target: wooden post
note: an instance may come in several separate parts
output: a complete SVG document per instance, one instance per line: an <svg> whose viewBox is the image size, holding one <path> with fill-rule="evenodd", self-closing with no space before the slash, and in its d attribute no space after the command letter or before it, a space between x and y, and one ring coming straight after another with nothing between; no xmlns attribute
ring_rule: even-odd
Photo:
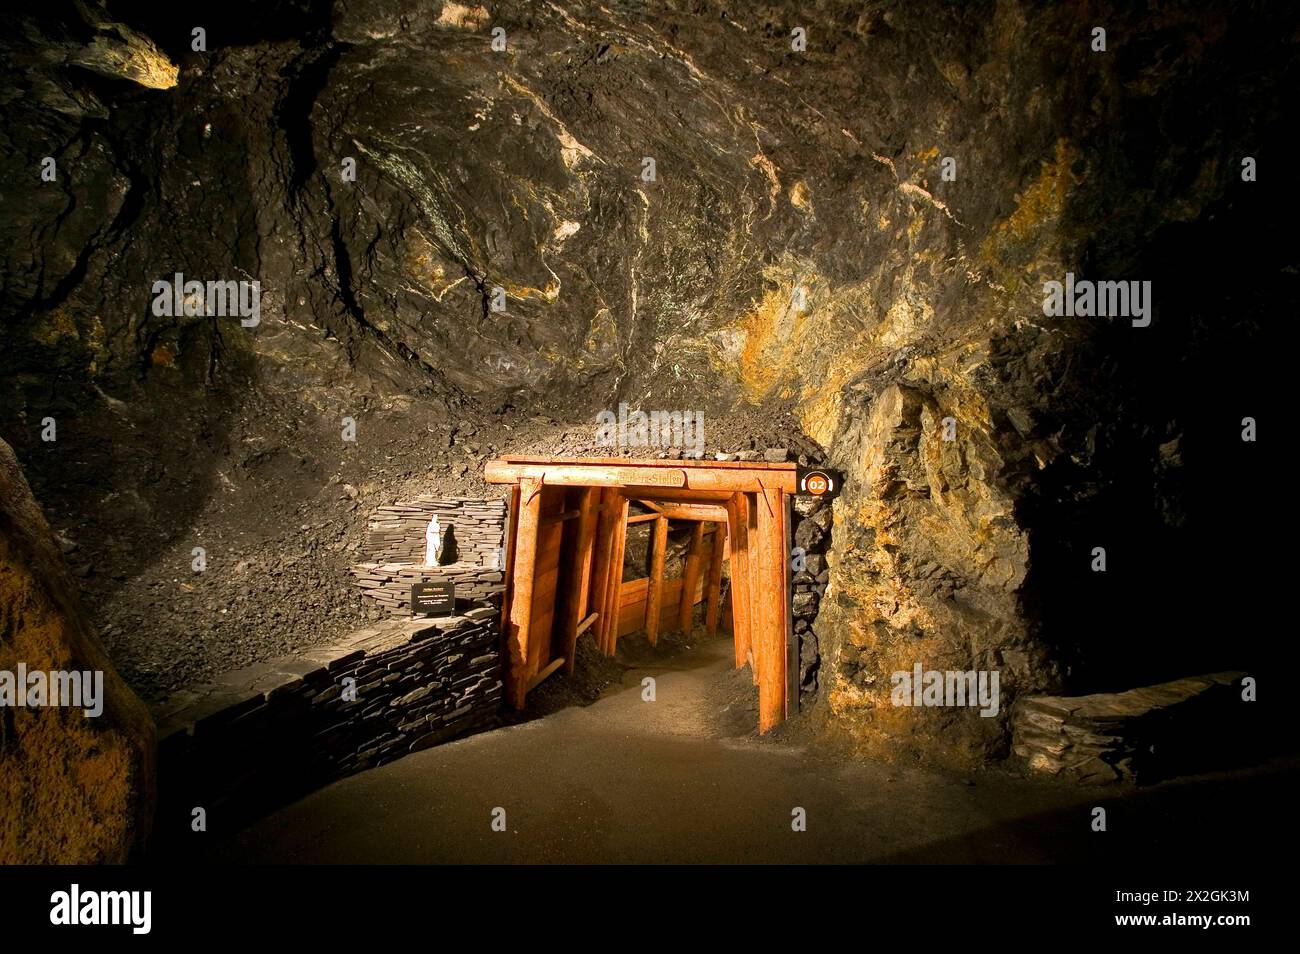
<svg viewBox="0 0 1300 954"><path fill-rule="evenodd" d="M574 670L577 640L581 621L586 618L589 601L589 589L595 529L598 515L596 501L600 490L586 487L583 491L579 511L576 546L570 578L573 593L568 604L569 614L564 621L565 647L565 674L572 674Z"/></svg>
<svg viewBox="0 0 1300 954"><path fill-rule="evenodd" d="M702 558L705 526L703 522L695 522L683 573L681 597L679 601L678 629L689 635L694 614L695 592L698 584Z"/></svg>
<svg viewBox="0 0 1300 954"><path fill-rule="evenodd" d="M708 574L707 603L705 626L710 635L716 635L718 629L722 571L724 550L727 541L726 524L716 524L712 542L713 546Z"/></svg>
<svg viewBox="0 0 1300 954"><path fill-rule="evenodd" d="M599 512L596 535L591 598L588 606L599 614L593 629L593 636L600 651L605 653L604 630L607 621L605 607L609 583L609 571L615 532L614 528L616 501L615 491L607 489L598 489Z"/></svg>
<svg viewBox="0 0 1300 954"><path fill-rule="evenodd" d="M765 733L785 719L786 693L786 611L784 589L786 555L784 541L784 500L781 491L765 491L757 495L756 506L760 585L755 589L760 607L754 637L754 644L759 680L759 732Z"/></svg>
<svg viewBox="0 0 1300 954"><path fill-rule="evenodd" d="M509 681L508 694L514 708L518 710L524 707L528 684L527 672L537 536L540 519L542 481L535 478L526 478L520 481L520 496L512 578L510 616L508 635L509 663L508 675Z"/></svg>
<svg viewBox="0 0 1300 954"><path fill-rule="evenodd" d="M621 603L622 583L630 500L614 493L616 510L614 546L610 569L611 579L606 598L606 613L604 635L607 654L613 656L616 651L618 632L618 621Z"/></svg>
<svg viewBox="0 0 1300 954"><path fill-rule="evenodd" d="M732 564L731 608L732 612L735 668L739 669L745 665L751 653L750 573L748 522L749 516L746 495L738 493L728 502Z"/></svg>
<svg viewBox="0 0 1300 954"><path fill-rule="evenodd" d="M666 551L668 522L667 518L661 517L655 523L651 546L651 570L647 593L645 630L651 645L657 644L662 593L662 582Z"/></svg>

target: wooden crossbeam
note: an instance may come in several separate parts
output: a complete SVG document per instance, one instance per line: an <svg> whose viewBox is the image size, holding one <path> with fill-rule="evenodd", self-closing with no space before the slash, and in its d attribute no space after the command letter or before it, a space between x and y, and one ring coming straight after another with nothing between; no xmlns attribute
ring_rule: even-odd
<svg viewBox="0 0 1300 954"><path fill-rule="evenodd" d="M659 501L658 511L670 519L677 520L720 522L727 522L727 512L724 504L697 504ZM639 498L639 502L648 503Z"/></svg>
<svg viewBox="0 0 1300 954"><path fill-rule="evenodd" d="M660 487L672 489L757 492L767 488L791 492L795 490L796 472L792 464L788 470L736 469L675 463L654 465L598 464L587 462L555 463L513 463L501 460L488 461L485 470L485 480L489 483L514 483L526 477L535 478L553 486Z"/></svg>

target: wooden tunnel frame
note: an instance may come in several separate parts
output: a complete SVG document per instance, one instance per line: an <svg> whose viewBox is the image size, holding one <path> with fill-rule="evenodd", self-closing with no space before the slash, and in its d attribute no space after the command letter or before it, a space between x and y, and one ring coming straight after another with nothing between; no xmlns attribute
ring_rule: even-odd
<svg viewBox="0 0 1300 954"><path fill-rule="evenodd" d="M484 470L487 483L511 485L507 533L502 631L507 700L521 710L529 691L562 666L572 673L577 639L589 631L600 652L613 656L620 636L643 627L653 644L662 628L689 629L697 602L705 601L705 627L716 633L724 607L720 606L723 561L730 561L730 617L736 669L750 663L759 698L759 731L766 732L786 718L797 701L797 649L791 624L790 501L796 490L796 464L780 463L580 458L511 457L490 461ZM650 575L644 580L623 582L622 571L628 524L653 521ZM662 580L669 520L694 522L682 579ZM629 515L633 501L645 505L648 514Z"/></svg>

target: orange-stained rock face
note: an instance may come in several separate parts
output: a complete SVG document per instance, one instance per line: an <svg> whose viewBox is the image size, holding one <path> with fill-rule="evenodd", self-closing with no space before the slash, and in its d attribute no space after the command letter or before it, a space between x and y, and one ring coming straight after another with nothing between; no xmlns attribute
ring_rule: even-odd
<svg viewBox="0 0 1300 954"><path fill-rule="evenodd" d="M0 440L0 671L15 673L20 662L30 670L103 671L104 707L101 715L88 719L82 709L49 706L0 708L0 863L84 864L125 862L147 837L154 797L154 725L145 707L116 675L81 611L76 588L9 446Z"/></svg>

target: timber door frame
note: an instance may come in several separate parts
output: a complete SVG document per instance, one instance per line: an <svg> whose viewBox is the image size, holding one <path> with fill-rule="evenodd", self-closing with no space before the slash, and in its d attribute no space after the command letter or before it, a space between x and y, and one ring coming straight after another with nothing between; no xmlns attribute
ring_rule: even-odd
<svg viewBox="0 0 1300 954"><path fill-rule="evenodd" d="M506 661L506 697L515 708L523 708L527 692L562 665L572 670L575 641L589 628L600 651L613 656L619 633L623 560L631 499L656 510L653 559L661 561L669 519L707 521L727 531L714 530L710 568L724 542L732 562L730 591L736 668L750 662L759 695L759 730L766 733L798 707L798 647L793 633L790 555L791 499L796 490L796 464L614 458L580 459L509 457L488 462L484 475L488 483L512 485L502 616L503 649ZM703 530L695 530L692 539L691 593L684 578L673 619L693 619L696 587L699 583ZM662 574L653 572L647 587L647 633L656 634L660 607L651 599L664 597ZM568 593L561 619L556 614L557 593L565 580L583 591ZM580 509L563 509L580 487ZM704 586L720 585L720 566L716 585L711 570ZM539 554L542 525L549 528ZM536 573L540 565L548 568L544 580Z"/></svg>

